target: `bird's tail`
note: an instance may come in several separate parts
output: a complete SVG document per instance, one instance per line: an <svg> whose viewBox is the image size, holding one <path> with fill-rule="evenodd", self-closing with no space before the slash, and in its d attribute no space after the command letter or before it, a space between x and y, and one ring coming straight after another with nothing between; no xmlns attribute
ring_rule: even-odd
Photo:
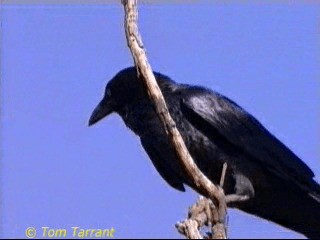
<svg viewBox="0 0 320 240"><path fill-rule="evenodd" d="M320 186L315 181L309 192L291 185L288 183L286 184L275 182L280 180L273 179L271 184L272 188L261 190L263 191L256 192L255 200L240 208L243 210L263 218L300 233L311 239L320 239Z"/></svg>

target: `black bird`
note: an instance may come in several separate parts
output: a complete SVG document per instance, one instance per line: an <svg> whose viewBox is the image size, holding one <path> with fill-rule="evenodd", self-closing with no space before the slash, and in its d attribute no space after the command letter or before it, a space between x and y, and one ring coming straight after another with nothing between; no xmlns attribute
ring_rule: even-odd
<svg viewBox="0 0 320 240"><path fill-rule="evenodd" d="M228 166L224 188L227 198L230 202L229 207L234 207L246 212L274 222L288 228L303 234L310 238L320 238L320 185L313 180L314 174L306 164L266 129L259 121L230 99L206 88L202 87L176 83L167 76L154 72L158 84L164 96L170 113L176 124L191 155L199 168L213 183L218 184L220 179L223 164L227 162ZM184 173L180 166L175 153L167 138L163 127L149 99L142 82L137 75L137 71L133 66L121 71L106 85L104 97L93 112L88 125L92 125L113 112L119 114L130 129L140 137L141 143L160 175L174 188L181 191L185 191L184 184L188 185L197 191L197 189Z"/></svg>

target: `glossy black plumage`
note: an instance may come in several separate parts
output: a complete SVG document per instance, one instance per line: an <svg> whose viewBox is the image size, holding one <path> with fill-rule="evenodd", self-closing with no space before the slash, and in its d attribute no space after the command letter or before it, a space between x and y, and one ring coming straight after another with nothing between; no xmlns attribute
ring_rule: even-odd
<svg viewBox="0 0 320 240"><path fill-rule="evenodd" d="M252 116L231 100L215 92L205 88L176 83L160 73L154 73L166 101L169 111L175 122L194 160L203 173L215 183L219 182L223 163L227 161L228 167L225 184L225 193L237 199L244 197L249 199L245 201L234 201L228 206L238 208L244 211L264 218L301 233L311 238L320 238L320 186L313 180L314 174L297 156L266 129ZM116 75L108 84L105 91L105 95L94 111L89 121L90 126L112 112L118 113L122 118L127 126L139 136L142 144L157 170L167 183L178 190L184 191L184 183L197 190L182 171L162 126L148 98L142 82L138 79L136 69L131 67L123 70Z"/></svg>

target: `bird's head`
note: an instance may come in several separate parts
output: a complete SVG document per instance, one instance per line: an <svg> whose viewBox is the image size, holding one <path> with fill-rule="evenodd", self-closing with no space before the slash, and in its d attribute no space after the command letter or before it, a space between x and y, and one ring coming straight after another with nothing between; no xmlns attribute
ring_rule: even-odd
<svg viewBox="0 0 320 240"><path fill-rule="evenodd" d="M96 123L113 112L117 113L122 117L126 115L127 108L134 105L138 103L142 100L146 100L148 98L147 93L143 85L143 81L138 77L137 71L135 67L130 67L122 70L113 77L108 83L105 89L104 97L103 98L94 110L90 118L89 122L89 126L90 126ZM162 74L157 72L153 72L157 82L159 86L162 91L174 91L177 86L177 84L168 77Z"/></svg>
<svg viewBox="0 0 320 240"><path fill-rule="evenodd" d="M110 80L106 86L103 99L99 103L94 110L90 118L89 122L89 126L90 126L96 123L113 112L121 114L124 110L124 108L133 103L138 101L140 98L144 98L147 96L144 89L142 85L143 83L138 79L137 72L135 67L131 67L124 69L118 73Z"/></svg>

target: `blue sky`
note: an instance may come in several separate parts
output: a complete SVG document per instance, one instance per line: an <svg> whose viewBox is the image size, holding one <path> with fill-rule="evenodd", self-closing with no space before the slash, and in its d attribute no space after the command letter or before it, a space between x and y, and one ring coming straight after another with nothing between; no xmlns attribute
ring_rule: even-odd
<svg viewBox="0 0 320 240"><path fill-rule="evenodd" d="M33 226L40 232L41 227L66 228L77 226L84 228L115 228L115 237L180 237L173 226L176 222L185 218L189 206L194 203L197 195L189 189L186 193L180 193L170 188L155 170L135 135L128 130L118 116L113 115L91 128L87 128L87 121L93 109L102 96L105 84L120 70L132 64L132 58L126 44L123 26L123 10L120 4L96 6L77 5L65 6L1 6L1 13L1 145L1 237L25 237L25 228ZM149 59L153 69L161 72L180 82L206 86L228 96L255 116L274 134L290 148L313 169L319 182L320 178L319 157L319 60L320 53L319 36L320 4L301 3L227 3L177 5L173 4L141 5L139 20L140 28ZM297 238L301 235L236 210L229 210L229 237Z"/></svg>

